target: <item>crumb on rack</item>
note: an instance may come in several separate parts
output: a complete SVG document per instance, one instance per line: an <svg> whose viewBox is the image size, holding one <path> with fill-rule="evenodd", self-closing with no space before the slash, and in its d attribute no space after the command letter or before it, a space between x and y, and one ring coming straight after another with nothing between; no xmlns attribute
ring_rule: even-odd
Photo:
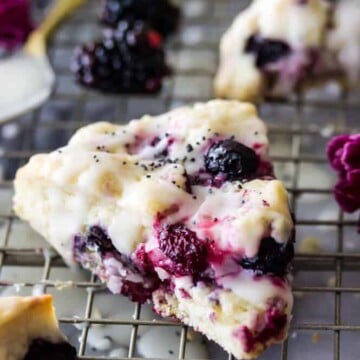
<svg viewBox="0 0 360 360"><path fill-rule="evenodd" d="M301 291L294 291L293 294L296 299L303 299L305 297L305 293Z"/></svg>
<svg viewBox="0 0 360 360"><path fill-rule="evenodd" d="M328 287L332 287L336 286L336 277L334 276L332 276L328 279L327 284Z"/></svg>
<svg viewBox="0 0 360 360"><path fill-rule="evenodd" d="M76 286L75 285L73 281L56 281L54 285L55 288L60 291L68 288L72 288Z"/></svg>
<svg viewBox="0 0 360 360"><path fill-rule="evenodd" d="M321 252L321 243L319 239L313 236L310 236L303 238L300 243L298 251L300 252L298 253L311 254L315 254Z"/></svg>
<svg viewBox="0 0 360 360"><path fill-rule="evenodd" d="M313 344L317 344L319 342L320 338L320 333L317 332L312 335L312 340Z"/></svg>

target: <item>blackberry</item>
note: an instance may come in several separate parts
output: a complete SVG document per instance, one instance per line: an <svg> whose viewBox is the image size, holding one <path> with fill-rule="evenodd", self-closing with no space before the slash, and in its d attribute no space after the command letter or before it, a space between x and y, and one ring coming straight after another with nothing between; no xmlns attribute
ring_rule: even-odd
<svg viewBox="0 0 360 360"><path fill-rule="evenodd" d="M36 339L32 341L32 342L27 353L24 358L24 360L46 360L50 359L55 360L78 360L75 348L66 342L56 343L55 344L42 339Z"/></svg>
<svg viewBox="0 0 360 360"><path fill-rule="evenodd" d="M178 7L173 5L169 0L105 0L101 18L102 23L112 28L116 28L118 23L123 20L130 18L142 20L147 22L156 30L165 37L175 31L179 25L180 15L180 11Z"/></svg>
<svg viewBox="0 0 360 360"><path fill-rule="evenodd" d="M165 61L165 57L162 45L162 38L160 34L152 29L142 21L123 21L118 24L117 29L106 34L102 40L79 47L75 50L75 54L71 65L71 69L75 75L76 79L80 84L106 92L115 93L157 93L162 88L162 78L170 74L170 70Z"/></svg>
<svg viewBox="0 0 360 360"><path fill-rule="evenodd" d="M226 175L229 180L239 180L255 173L259 164L258 158L254 150L234 140L229 139L220 141L212 145L205 157L205 166L208 172L215 175L222 174Z"/></svg>
<svg viewBox="0 0 360 360"><path fill-rule="evenodd" d="M190 275L188 274L196 275L205 270L207 266L207 254L208 256L207 248L204 242L197 237L196 233L190 230L181 224L175 224L173 225L167 225L160 231L159 238L159 247L166 256L173 261L176 267L175 271L181 275Z"/></svg>
<svg viewBox="0 0 360 360"><path fill-rule="evenodd" d="M255 54L256 58L255 65L260 68L266 66L267 64L275 62L281 58L286 56L292 51L289 45L282 41L278 40L262 38L260 35L256 34L251 36L250 36L245 46L245 52Z"/></svg>
<svg viewBox="0 0 360 360"><path fill-rule="evenodd" d="M287 273L289 264L292 260L294 256L294 245L292 241L290 241L285 244L281 244L277 242L271 237L265 237L261 242L260 249L259 247L258 255L252 258L244 258L239 261L240 265L244 268L253 270L257 274L265 274L269 273L278 276L282 277Z"/></svg>

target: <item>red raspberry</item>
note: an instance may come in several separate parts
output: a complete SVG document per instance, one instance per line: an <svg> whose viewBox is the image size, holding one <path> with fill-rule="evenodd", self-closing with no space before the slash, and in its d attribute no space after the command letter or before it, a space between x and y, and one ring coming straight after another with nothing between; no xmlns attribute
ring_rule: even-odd
<svg viewBox="0 0 360 360"><path fill-rule="evenodd" d="M176 272L181 275L193 275L198 274L206 269L207 265L207 259L208 251L205 242L197 237L196 233L188 229L182 224L175 224L173 225L167 225L160 230L159 237L159 247L165 255L175 263L176 267Z"/></svg>

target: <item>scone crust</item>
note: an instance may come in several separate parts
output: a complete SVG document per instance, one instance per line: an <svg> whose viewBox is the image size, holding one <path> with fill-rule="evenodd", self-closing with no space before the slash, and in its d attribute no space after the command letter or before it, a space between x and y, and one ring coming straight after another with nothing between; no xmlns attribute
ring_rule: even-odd
<svg viewBox="0 0 360 360"><path fill-rule="evenodd" d="M22 360L25 355L32 340L40 338L54 343L64 341L64 337L59 330L51 295L42 295L44 296L26 297L0 297L0 358L6 360Z"/></svg>

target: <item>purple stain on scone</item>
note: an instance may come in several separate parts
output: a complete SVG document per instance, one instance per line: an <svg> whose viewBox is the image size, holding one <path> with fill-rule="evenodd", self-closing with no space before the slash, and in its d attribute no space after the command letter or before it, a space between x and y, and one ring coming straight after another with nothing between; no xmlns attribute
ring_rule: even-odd
<svg viewBox="0 0 360 360"><path fill-rule="evenodd" d="M217 316L215 312L211 312L209 316L209 318L211 322L215 322L217 320Z"/></svg>
<svg viewBox="0 0 360 360"><path fill-rule="evenodd" d="M338 173L339 179L334 188L334 196L342 209L347 212L353 212L360 209L360 134L355 134L351 135L340 135L335 137L328 143L327 150L327 154L330 164Z"/></svg>
<svg viewBox="0 0 360 360"><path fill-rule="evenodd" d="M246 353L249 353L255 350L257 344L265 344L271 339L281 338L286 327L287 323L287 316L285 312L284 314L284 309L280 309L276 306L273 306L266 310L265 316L264 323L260 329L255 333L250 330L247 326L242 326L236 331L232 334L236 337L242 342L243 348Z"/></svg>
<svg viewBox="0 0 360 360"><path fill-rule="evenodd" d="M56 343L52 343L46 340L40 339L36 339L31 342L28 351L23 359L26 360L78 360L76 349L68 343L64 342Z"/></svg>
<svg viewBox="0 0 360 360"><path fill-rule="evenodd" d="M189 292L183 288L180 288L179 291L181 295L182 298L185 299L192 299L192 298Z"/></svg>

